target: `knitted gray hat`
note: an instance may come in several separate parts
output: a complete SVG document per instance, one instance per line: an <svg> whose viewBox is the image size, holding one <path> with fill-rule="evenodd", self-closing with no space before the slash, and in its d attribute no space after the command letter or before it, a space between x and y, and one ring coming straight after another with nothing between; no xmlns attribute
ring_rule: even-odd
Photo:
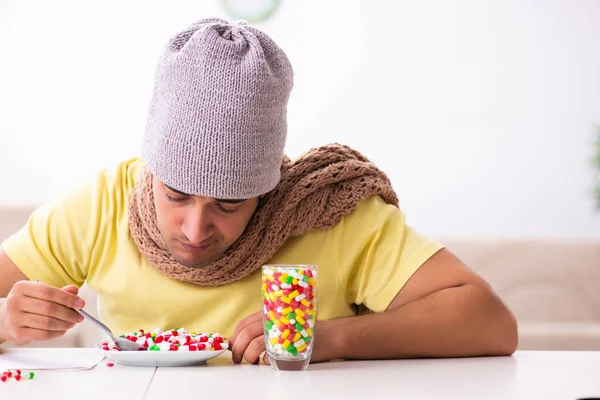
<svg viewBox="0 0 600 400"><path fill-rule="evenodd" d="M152 173L165 184L184 193L223 199L246 199L269 192L278 184L287 134L287 104L293 85L293 71L287 56L277 44L265 33L242 22L231 24L227 21L213 18L200 20L171 38L157 65L155 82L142 149L142 157Z"/></svg>

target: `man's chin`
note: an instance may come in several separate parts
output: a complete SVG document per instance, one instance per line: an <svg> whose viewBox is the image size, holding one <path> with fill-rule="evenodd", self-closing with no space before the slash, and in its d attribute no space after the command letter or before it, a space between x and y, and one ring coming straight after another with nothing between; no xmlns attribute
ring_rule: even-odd
<svg viewBox="0 0 600 400"><path fill-rule="evenodd" d="M178 263L184 266L191 268L203 268L210 264L211 261L205 261L184 259L180 257L173 257Z"/></svg>
<svg viewBox="0 0 600 400"><path fill-rule="evenodd" d="M191 268L203 268L209 265L219 258L222 253L218 251L218 247L211 245L210 248L202 252L194 253L196 252L189 252L182 248L178 240L167 247L171 256L175 261L184 266Z"/></svg>
<svg viewBox="0 0 600 400"><path fill-rule="evenodd" d="M209 259L204 258L202 259L191 257L182 257L181 255L173 254L173 258L180 264L190 268L203 268L209 265L215 261L219 257L214 256Z"/></svg>

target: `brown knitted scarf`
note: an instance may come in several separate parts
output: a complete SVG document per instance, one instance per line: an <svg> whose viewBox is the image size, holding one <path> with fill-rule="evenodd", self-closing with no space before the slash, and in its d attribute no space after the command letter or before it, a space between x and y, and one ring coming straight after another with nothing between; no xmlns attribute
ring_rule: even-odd
<svg viewBox="0 0 600 400"><path fill-rule="evenodd" d="M282 164L282 178L278 186L261 200L244 233L221 257L206 267L198 268L187 267L174 260L166 249L157 225L152 188L152 174L146 169L134 188L129 205L130 232L140 251L153 266L166 275L177 280L204 286L219 286L239 280L249 275L271 259L288 238L301 235L311 230L328 228L337 224L343 217L356 208L360 201L374 195L380 195L387 203L398 206L398 199L387 176L365 157L349 147L337 144L332 144L309 151L292 163L287 157Z"/></svg>

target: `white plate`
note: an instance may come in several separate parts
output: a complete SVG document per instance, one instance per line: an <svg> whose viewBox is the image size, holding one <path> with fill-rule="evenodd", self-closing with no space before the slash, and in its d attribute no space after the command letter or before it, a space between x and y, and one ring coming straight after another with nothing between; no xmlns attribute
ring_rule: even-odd
<svg viewBox="0 0 600 400"><path fill-rule="evenodd" d="M125 365L151 367L168 367L191 366L206 364L207 361L218 356L223 353L226 349L215 351L129 351L103 350L97 344L96 348L107 356L115 360L116 363Z"/></svg>

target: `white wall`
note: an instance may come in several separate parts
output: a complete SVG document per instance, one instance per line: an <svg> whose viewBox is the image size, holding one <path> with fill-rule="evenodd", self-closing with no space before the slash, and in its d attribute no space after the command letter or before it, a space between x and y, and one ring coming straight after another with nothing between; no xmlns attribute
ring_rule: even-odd
<svg viewBox="0 0 600 400"><path fill-rule="evenodd" d="M390 175L411 223L429 235L600 237L600 214L594 213L592 189L595 178L590 164L594 126L600 126L600 2L592 0L484 1L282 0L282 7L270 22L257 26L266 30L288 53L295 67L296 85L290 102L288 154L295 156L309 148L337 140L360 149ZM180 0L158 1L126 0L84 1L0 0L0 205L38 204L102 167L138 153L157 57L167 38L198 18L224 14L218 0Z"/></svg>

